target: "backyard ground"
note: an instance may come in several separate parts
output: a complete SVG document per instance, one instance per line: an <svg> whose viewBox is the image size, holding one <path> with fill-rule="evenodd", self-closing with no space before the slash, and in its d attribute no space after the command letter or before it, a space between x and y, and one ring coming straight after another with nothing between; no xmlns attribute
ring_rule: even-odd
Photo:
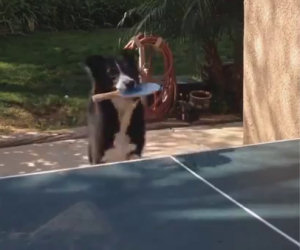
<svg viewBox="0 0 300 250"><path fill-rule="evenodd" d="M126 30L102 29L91 32L78 31L58 32L40 32L23 36L7 36L0 39L0 123L0 134L8 134L17 130L48 130L75 127L85 125L85 111L90 84L80 64L87 55L96 53L108 55L116 53L128 40L124 39L120 44L120 39L126 34ZM169 41L174 55L176 75L186 75L193 76L198 74L190 52L185 46L176 41ZM223 39L220 53L225 59L229 59L231 45L227 40ZM161 68L162 62L157 59L155 67L158 72Z"/></svg>
<svg viewBox="0 0 300 250"><path fill-rule="evenodd" d="M33 173L43 171L73 168L88 164L87 157L87 140L84 138L59 141L55 141L47 143L31 144L14 147L0 148L0 176L16 175L20 174ZM144 157L158 157L183 153L197 152L219 148L224 148L242 145L243 130L240 122L235 123L221 124L217 125L193 126L182 128L169 128L157 130L151 130L147 132Z"/></svg>
<svg viewBox="0 0 300 250"><path fill-rule="evenodd" d="M1 37L0 42L0 168L0 176L74 167L87 163L86 145L85 113L90 84L80 64L88 54L96 54L110 55L117 53L127 40L123 38L127 30L104 29L91 32L78 31L58 32L38 32L30 35ZM156 124L148 124L147 141L144 157L155 157L163 155L205 150L215 148L242 145L242 123L215 124L227 120L227 122L236 120L236 117L219 118L212 117L201 117L201 123L193 126L176 121L169 122L168 120ZM177 41L170 41L170 46L174 55L174 65L177 76L197 77L197 69L190 52L187 47ZM221 48L221 53L225 59L229 59L231 45L224 39ZM157 54L154 59L154 71L158 74L162 74L162 62ZM184 124L185 128L178 128ZM122 37L124 42L119 42Z"/></svg>

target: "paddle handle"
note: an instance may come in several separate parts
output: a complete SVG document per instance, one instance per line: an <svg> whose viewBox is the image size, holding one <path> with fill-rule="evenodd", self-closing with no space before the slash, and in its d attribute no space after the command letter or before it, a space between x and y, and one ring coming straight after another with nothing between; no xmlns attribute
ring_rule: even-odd
<svg viewBox="0 0 300 250"><path fill-rule="evenodd" d="M114 98L115 97L119 97L121 95L119 90L115 90L117 91L114 91L106 93L96 94L92 96L92 99L94 102L101 101Z"/></svg>

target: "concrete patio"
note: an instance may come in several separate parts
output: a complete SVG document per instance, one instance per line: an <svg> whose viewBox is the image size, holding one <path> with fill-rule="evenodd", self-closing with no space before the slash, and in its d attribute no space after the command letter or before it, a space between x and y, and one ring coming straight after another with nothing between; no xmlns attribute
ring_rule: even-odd
<svg viewBox="0 0 300 250"><path fill-rule="evenodd" d="M16 175L42 171L71 168L87 164L87 143L86 139L67 140L48 143L34 144L0 149L0 176ZM243 141L243 133L242 122L231 123L208 126L196 126L181 128L151 130L147 132L147 141L144 154L144 157L155 157L165 155L184 153L199 151L218 148L237 146L242 145Z"/></svg>

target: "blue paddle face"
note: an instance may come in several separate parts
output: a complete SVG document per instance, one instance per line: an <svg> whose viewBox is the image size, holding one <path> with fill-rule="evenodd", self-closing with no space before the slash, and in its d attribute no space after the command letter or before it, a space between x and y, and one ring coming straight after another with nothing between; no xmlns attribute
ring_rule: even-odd
<svg viewBox="0 0 300 250"><path fill-rule="evenodd" d="M122 91L121 92L122 97L127 98L137 97L146 96L154 93L160 90L161 88L162 87L158 84L154 83L141 83L141 84L133 88Z"/></svg>

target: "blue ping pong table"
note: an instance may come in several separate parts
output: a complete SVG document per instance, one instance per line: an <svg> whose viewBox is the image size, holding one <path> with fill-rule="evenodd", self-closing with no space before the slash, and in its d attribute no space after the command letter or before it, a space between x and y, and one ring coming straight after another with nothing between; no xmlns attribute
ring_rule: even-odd
<svg viewBox="0 0 300 250"><path fill-rule="evenodd" d="M179 155L114 164L103 166L81 167L70 170L55 171L19 176L1 177L0 182L0 250L108 250L169 250L183 249L192 250L299 250L299 162L300 140L289 140L278 142L217 150L183 155Z"/></svg>

